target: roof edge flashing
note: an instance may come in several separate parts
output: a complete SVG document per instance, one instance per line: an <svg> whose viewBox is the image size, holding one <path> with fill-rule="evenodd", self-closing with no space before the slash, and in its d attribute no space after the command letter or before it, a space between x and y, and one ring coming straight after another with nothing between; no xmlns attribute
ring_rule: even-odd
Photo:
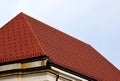
<svg viewBox="0 0 120 81"><path fill-rule="evenodd" d="M0 66L5 65L18 63L24 63L36 61L42 60L46 60L50 62L52 62L50 58L49 60L49 57L43 54L43 55L36 57L23 59L12 61L0 63Z"/></svg>

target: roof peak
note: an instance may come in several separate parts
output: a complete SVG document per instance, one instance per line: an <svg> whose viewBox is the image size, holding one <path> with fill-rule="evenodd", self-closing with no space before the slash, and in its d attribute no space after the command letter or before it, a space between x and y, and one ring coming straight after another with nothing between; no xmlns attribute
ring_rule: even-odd
<svg viewBox="0 0 120 81"><path fill-rule="evenodd" d="M19 15L25 15L25 13L24 12L20 12L20 13L17 14Z"/></svg>
<svg viewBox="0 0 120 81"><path fill-rule="evenodd" d="M9 21L4 25L0 28L1 29L7 24L13 20L17 18L15 17L21 16L22 18L22 15L24 19L25 17L23 16L27 15L25 13L21 12L19 13Z"/></svg>

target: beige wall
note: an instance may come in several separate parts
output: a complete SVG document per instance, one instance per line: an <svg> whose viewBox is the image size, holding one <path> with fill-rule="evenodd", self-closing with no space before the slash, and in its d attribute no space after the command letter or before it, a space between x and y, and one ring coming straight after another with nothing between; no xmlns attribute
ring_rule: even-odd
<svg viewBox="0 0 120 81"><path fill-rule="evenodd" d="M25 75L16 75L3 77L0 77L0 81L55 81L55 77L57 77L55 75L47 72L42 73L31 74Z"/></svg>
<svg viewBox="0 0 120 81"><path fill-rule="evenodd" d="M20 79L18 75L15 75L13 76L1 77L0 76L0 81L20 81Z"/></svg>
<svg viewBox="0 0 120 81"><path fill-rule="evenodd" d="M54 74L49 72L46 72L42 73L31 74L23 75L17 75L2 77L0 77L0 81L56 81L56 80L57 75ZM76 79L70 76L60 74L60 76L58 80L59 81L89 81L87 80L82 80L84 79L79 80L81 79Z"/></svg>

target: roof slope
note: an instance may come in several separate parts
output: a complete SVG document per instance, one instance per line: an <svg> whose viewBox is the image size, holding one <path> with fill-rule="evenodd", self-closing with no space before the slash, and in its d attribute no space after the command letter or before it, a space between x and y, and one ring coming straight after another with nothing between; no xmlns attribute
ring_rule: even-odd
<svg viewBox="0 0 120 81"><path fill-rule="evenodd" d="M23 15L21 14L20 14L17 16L5 25L0 29L0 63L3 62L15 60L27 58L36 56L37 55L35 54L40 55L43 53L40 47L39 43L36 39L34 33L34 31L33 33L29 25L26 21Z"/></svg>
<svg viewBox="0 0 120 81"><path fill-rule="evenodd" d="M47 25L29 16L22 13L21 13L0 29L0 63L10 61L17 60L45 55L49 56L49 57L54 63L69 69L74 71L85 75L98 80L99 81L119 81L120 73L120 71L117 69L109 62L94 49L89 45L68 35Z"/></svg>

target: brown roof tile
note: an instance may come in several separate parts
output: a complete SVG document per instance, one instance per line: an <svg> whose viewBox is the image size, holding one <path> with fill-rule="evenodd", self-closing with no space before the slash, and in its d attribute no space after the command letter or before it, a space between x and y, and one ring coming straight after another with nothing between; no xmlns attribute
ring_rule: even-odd
<svg viewBox="0 0 120 81"><path fill-rule="evenodd" d="M1 63L4 62L29 58L45 55L49 56L49 58L51 58L53 62L59 65L74 71L85 75L98 80L99 81L119 81L120 73L120 71L117 69L100 54L93 48L89 45L64 33L49 26L29 16L22 13L21 13L0 29L0 61Z"/></svg>

